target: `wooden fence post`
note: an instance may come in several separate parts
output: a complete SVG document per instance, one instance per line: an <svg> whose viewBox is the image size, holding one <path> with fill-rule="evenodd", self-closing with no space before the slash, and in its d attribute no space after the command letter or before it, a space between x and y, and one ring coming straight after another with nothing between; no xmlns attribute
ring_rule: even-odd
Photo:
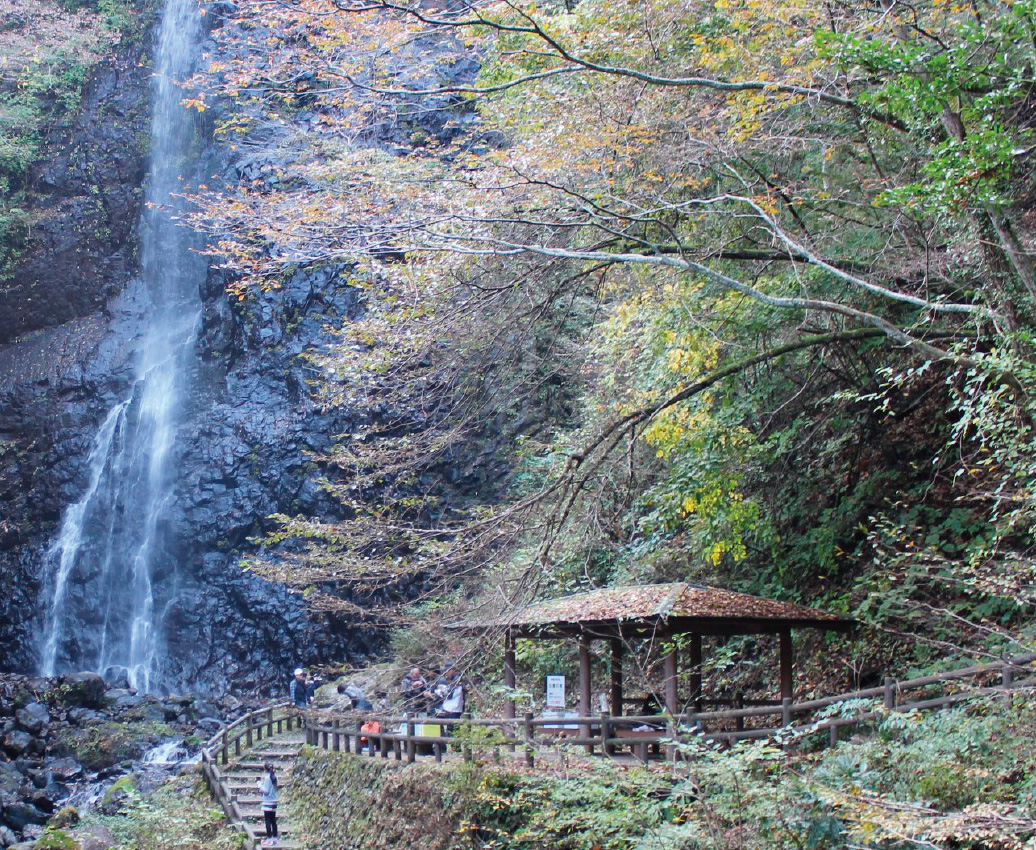
<svg viewBox="0 0 1036 850"><path fill-rule="evenodd" d="M246 718L246 747L250 749L253 745L253 714L249 713Z"/></svg>
<svg viewBox="0 0 1036 850"><path fill-rule="evenodd" d="M885 677L884 682L884 707L890 711L894 709L896 703L895 680L891 677Z"/></svg>
<svg viewBox="0 0 1036 850"><path fill-rule="evenodd" d="M472 734L471 715L469 712L464 712L461 717L463 722L462 727L464 731L464 739L462 745L463 760L470 763L473 759L471 740Z"/></svg>
<svg viewBox="0 0 1036 850"><path fill-rule="evenodd" d="M415 739L416 731L416 725L412 718L408 717L406 725L407 763L413 763L416 759L416 751L417 743Z"/></svg>
<svg viewBox="0 0 1036 850"><path fill-rule="evenodd" d="M792 704L792 698L786 697L781 700L782 718L782 727L790 727L792 723L792 714L791 710Z"/></svg>
<svg viewBox="0 0 1036 850"><path fill-rule="evenodd" d="M228 732L225 726L222 732L222 746L221 750L222 754L222 762L225 767L228 763L229 757Z"/></svg>
<svg viewBox="0 0 1036 850"><path fill-rule="evenodd" d="M611 720L609 712L602 712L599 716L599 721L602 753L606 756L611 755L614 749L610 743L609 744Z"/></svg>

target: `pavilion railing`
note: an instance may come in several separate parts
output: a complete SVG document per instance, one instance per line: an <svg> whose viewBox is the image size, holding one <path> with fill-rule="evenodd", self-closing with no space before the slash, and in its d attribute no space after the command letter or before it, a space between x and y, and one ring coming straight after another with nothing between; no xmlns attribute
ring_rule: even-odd
<svg viewBox="0 0 1036 850"><path fill-rule="evenodd" d="M777 704L679 714L619 716L607 714L558 718L534 717L530 712L519 718L462 718L454 720L427 717L338 714L316 711L307 712L306 736L308 744L330 750L414 762L418 754L430 754L439 762L451 747L470 759L474 750L521 750L530 766L537 751L544 747L573 746L612 755L627 750L643 762L653 753L675 759L679 753L678 741L695 738L726 743L775 737L790 743L809 736L826 734L828 744L835 746L843 729L875 723L889 712L921 711L948 707L978 697L1036 688L1033 666L1036 652L1000 661L902 681L887 678L882 686L796 703L788 698ZM362 731L361 724L376 718L381 731Z"/></svg>

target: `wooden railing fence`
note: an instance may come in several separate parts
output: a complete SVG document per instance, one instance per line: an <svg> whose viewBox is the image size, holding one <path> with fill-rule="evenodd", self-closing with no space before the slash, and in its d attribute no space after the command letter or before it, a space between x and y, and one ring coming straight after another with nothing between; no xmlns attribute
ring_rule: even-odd
<svg viewBox="0 0 1036 850"><path fill-rule="evenodd" d="M307 743L329 750L414 762L419 753L432 754L438 762L451 744L470 759L473 749L523 749L526 763L532 766L537 749L559 745L576 746L610 755L626 749L643 762L653 752L673 759L679 754L675 742L692 735L712 741L726 742L782 736L789 740L827 731L829 745L837 744L841 730L873 722L889 711L905 712L943 708L984 694L1010 694L1014 689L1035 687L1031 679L1019 680L1019 676L1032 677L1036 652L1001 661L903 681L887 678L882 686L796 703L788 698L779 704L671 715L612 716L607 713L589 716L557 718L534 717L530 712L518 719L464 717L457 720L405 716L339 715L309 710L306 728ZM817 715L840 704L858 702L850 715ZM375 716L382 731L363 731L360 725ZM967 688L952 690L955 683L968 683ZM880 709L873 703L882 700Z"/></svg>
<svg viewBox="0 0 1036 850"><path fill-rule="evenodd" d="M246 833L251 847L259 837L246 821L238 804L226 783L220 766L226 767L230 761L232 752L235 759L262 740L292 729L302 724L302 713L290 701L251 711L225 727L201 747L201 766L204 779L209 790L219 803L231 824Z"/></svg>

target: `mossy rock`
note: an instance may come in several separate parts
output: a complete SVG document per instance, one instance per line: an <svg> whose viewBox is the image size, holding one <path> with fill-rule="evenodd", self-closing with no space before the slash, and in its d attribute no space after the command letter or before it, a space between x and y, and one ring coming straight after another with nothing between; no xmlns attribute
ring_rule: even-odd
<svg viewBox="0 0 1036 850"><path fill-rule="evenodd" d="M80 845L73 837L63 830L59 829L47 829L34 844L34 850L80 850Z"/></svg>
<svg viewBox="0 0 1036 850"><path fill-rule="evenodd" d="M69 805L58 810L52 817L49 823L50 828L55 829L63 829L76 826L80 821L80 816L77 809L73 806Z"/></svg>
<svg viewBox="0 0 1036 850"><path fill-rule="evenodd" d="M72 756L88 770L101 770L138 757L155 741L172 736L172 730L165 722L147 721L108 722L86 727L64 729L58 733L55 751Z"/></svg>
<svg viewBox="0 0 1036 850"><path fill-rule="evenodd" d="M118 814L129 803L135 800L139 796L136 781L135 775L130 774L119 778L105 793L99 807L103 813L111 815Z"/></svg>

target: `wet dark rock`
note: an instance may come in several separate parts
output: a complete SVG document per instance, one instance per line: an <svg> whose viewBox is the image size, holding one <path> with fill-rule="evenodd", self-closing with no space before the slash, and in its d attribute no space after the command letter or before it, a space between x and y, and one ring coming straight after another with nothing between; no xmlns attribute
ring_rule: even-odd
<svg viewBox="0 0 1036 850"><path fill-rule="evenodd" d="M15 730L7 731L0 740L0 748L11 757L15 757L20 755L27 750L34 740L31 734L23 730Z"/></svg>
<svg viewBox="0 0 1036 850"><path fill-rule="evenodd" d="M103 719L103 714L95 710L83 708L73 708L67 713L68 721L74 725L88 725L99 722Z"/></svg>
<svg viewBox="0 0 1036 850"><path fill-rule="evenodd" d="M7 826L16 831L20 831L30 824L44 824L47 820L47 815L35 806L26 802L16 802L5 806L3 810L3 817Z"/></svg>
<svg viewBox="0 0 1036 850"><path fill-rule="evenodd" d="M130 685L129 672L127 668L123 666L109 666L103 673L103 680L110 688L129 689Z"/></svg>
<svg viewBox="0 0 1036 850"><path fill-rule="evenodd" d="M60 697L62 703L69 706L74 706L89 709L99 709L104 707L106 687L104 679L96 673L88 672L80 672L66 675L61 678Z"/></svg>
<svg viewBox="0 0 1036 850"><path fill-rule="evenodd" d="M0 761L0 796L7 794L13 794L24 784L25 779L22 773L12 764L8 762Z"/></svg>
<svg viewBox="0 0 1036 850"><path fill-rule="evenodd" d="M55 801L51 796L47 788L42 788L35 791L30 794L28 799L30 803L42 813L48 815L55 811Z"/></svg>
<svg viewBox="0 0 1036 850"><path fill-rule="evenodd" d="M16 720L20 728L34 735L39 734L50 721L50 715L45 706L38 703L30 703L24 707L16 710Z"/></svg>
<svg viewBox="0 0 1036 850"><path fill-rule="evenodd" d="M52 760L48 764L48 769L53 777L58 781L67 783L83 777L83 766L73 758L66 757Z"/></svg>
<svg viewBox="0 0 1036 850"><path fill-rule="evenodd" d="M45 788L49 780L48 772L41 769L29 769L25 774L35 787L40 789Z"/></svg>

